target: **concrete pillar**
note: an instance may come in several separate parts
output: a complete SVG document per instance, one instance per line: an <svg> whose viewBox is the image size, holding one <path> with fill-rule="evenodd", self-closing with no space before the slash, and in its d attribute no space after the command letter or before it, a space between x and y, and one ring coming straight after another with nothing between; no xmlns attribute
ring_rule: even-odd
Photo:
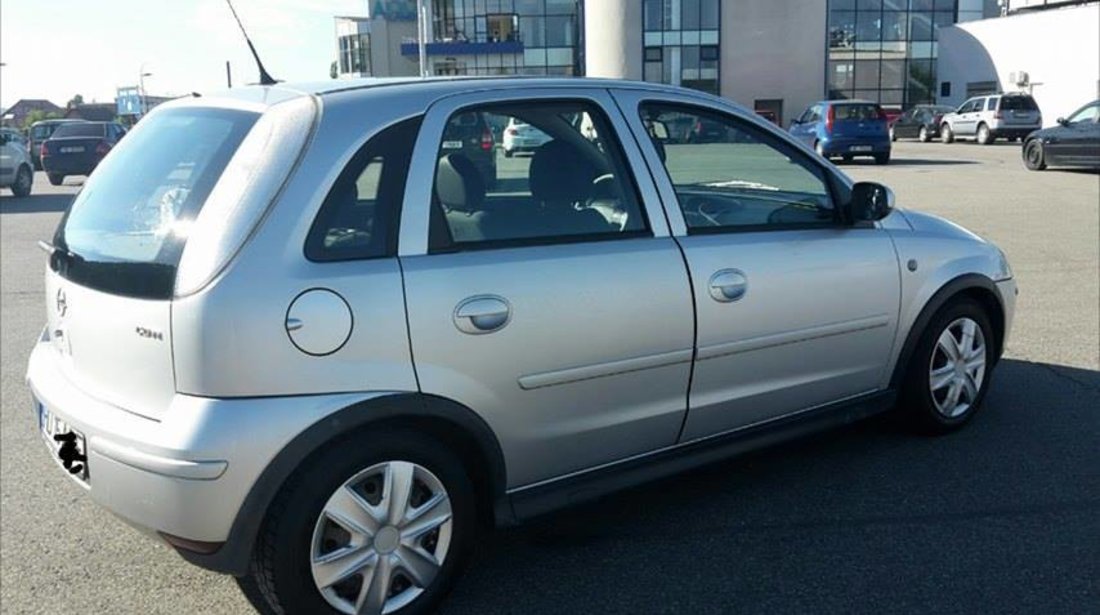
<svg viewBox="0 0 1100 615"><path fill-rule="evenodd" d="M643 3L639 0L591 0L585 3L584 12L586 76L592 77L643 80Z"/></svg>

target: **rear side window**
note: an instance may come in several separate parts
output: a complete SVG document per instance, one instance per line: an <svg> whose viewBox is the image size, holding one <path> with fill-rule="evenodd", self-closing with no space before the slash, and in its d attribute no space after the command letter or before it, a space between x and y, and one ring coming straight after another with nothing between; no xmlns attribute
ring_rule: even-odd
<svg viewBox="0 0 1100 615"><path fill-rule="evenodd" d="M1001 98L1000 110L1009 110L1034 111L1038 109L1034 100L1031 96L1006 96Z"/></svg>
<svg viewBox="0 0 1100 615"><path fill-rule="evenodd" d="M307 238L305 252L307 259L320 262L354 260L393 256L396 252L400 210L405 191L405 184L415 142L421 121L419 117L404 121L387 128L372 138L356 153L337 179L325 200Z"/></svg>
<svg viewBox="0 0 1100 615"><path fill-rule="evenodd" d="M52 134L52 138L79 137L104 137L106 125L97 123L67 123L59 126Z"/></svg>
<svg viewBox="0 0 1100 615"><path fill-rule="evenodd" d="M834 106L835 120L875 120L883 118L881 110L877 105L869 104L841 104Z"/></svg>
<svg viewBox="0 0 1100 615"><path fill-rule="evenodd" d="M986 103L985 110L996 110L998 98L989 98Z"/></svg>
<svg viewBox="0 0 1100 615"><path fill-rule="evenodd" d="M143 120L128 137L99 165L63 219L54 240L59 249L51 264L61 275L77 283L109 293L152 299L171 297L176 271L189 229L233 154L258 118L256 113L229 109L181 108L161 111ZM76 129L87 130L88 124L63 124L54 135ZM90 125L102 132L105 124Z"/></svg>

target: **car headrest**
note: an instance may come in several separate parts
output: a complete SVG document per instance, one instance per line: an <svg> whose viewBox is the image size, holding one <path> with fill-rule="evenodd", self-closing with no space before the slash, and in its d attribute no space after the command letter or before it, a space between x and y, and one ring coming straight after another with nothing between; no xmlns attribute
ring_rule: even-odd
<svg viewBox="0 0 1100 615"><path fill-rule="evenodd" d="M575 147L563 141L552 140L536 149L530 164L529 181L532 194L539 202L558 204L573 203L587 199L592 190L592 183L598 172Z"/></svg>
<svg viewBox="0 0 1100 615"><path fill-rule="evenodd" d="M448 154L440 159L438 163L435 184L436 195L442 205L451 210L470 211L480 210L486 195L485 183L475 164L466 157L460 154Z"/></svg>

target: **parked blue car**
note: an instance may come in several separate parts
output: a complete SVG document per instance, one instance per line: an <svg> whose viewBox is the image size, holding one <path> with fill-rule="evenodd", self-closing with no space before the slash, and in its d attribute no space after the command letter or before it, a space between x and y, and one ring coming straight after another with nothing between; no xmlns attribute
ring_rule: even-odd
<svg viewBox="0 0 1100 615"><path fill-rule="evenodd" d="M878 164L886 164L890 161L891 149L887 116L878 103L856 100L821 101L812 105L798 118L792 121L790 128L791 134L813 148L824 158L839 156L845 161L850 161L856 156L872 156Z"/></svg>

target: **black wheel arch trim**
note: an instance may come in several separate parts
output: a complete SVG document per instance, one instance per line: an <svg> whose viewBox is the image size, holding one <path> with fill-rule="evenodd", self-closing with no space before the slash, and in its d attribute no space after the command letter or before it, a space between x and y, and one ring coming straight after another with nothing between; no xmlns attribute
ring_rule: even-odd
<svg viewBox="0 0 1100 615"><path fill-rule="evenodd" d="M240 576L247 573L252 550L270 504L286 481L305 459L319 450L327 443L373 424L391 421L426 419L448 422L474 441L486 464L489 481L488 489L494 520L501 525L513 524L515 520L510 501L505 495L506 471L502 449L492 430L481 417L468 408L449 399L418 393L395 393L364 400L327 415L299 434L279 451L252 486L236 515L227 541L212 553L201 553L177 547L177 552L188 562L210 570Z"/></svg>
<svg viewBox="0 0 1100 615"><path fill-rule="evenodd" d="M999 359L1003 350L1004 329L1004 305L995 283L992 279L982 274L971 273L961 275L952 279L935 292L925 304L909 329L909 332L896 361L889 384L892 389L899 390L911 359L922 336L935 314L951 300L961 293L976 289L989 292L996 298L1001 313L989 315L995 326L1000 328L996 333L996 346L994 356L994 361Z"/></svg>

